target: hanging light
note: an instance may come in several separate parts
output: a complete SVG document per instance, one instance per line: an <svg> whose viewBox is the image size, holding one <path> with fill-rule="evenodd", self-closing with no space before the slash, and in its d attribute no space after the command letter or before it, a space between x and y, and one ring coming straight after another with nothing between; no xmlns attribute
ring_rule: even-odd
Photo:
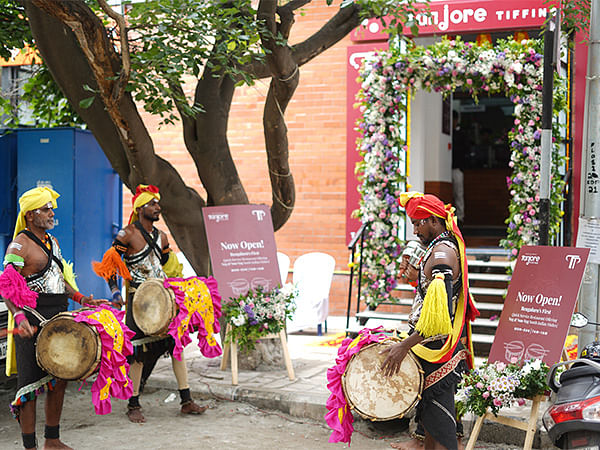
<svg viewBox="0 0 600 450"><path fill-rule="evenodd" d="M477 35L476 42L478 46L482 46L486 43L490 43L488 44L492 45L492 39L491 34L487 33L482 33Z"/></svg>
<svg viewBox="0 0 600 450"><path fill-rule="evenodd" d="M529 38L529 36L527 32L525 31L518 31L514 33L514 40L519 43L524 40L528 40Z"/></svg>

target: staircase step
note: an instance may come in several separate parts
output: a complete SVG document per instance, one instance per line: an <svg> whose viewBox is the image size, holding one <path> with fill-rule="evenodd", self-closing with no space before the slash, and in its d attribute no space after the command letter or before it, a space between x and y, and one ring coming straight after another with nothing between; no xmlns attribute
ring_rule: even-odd
<svg viewBox="0 0 600 450"><path fill-rule="evenodd" d="M480 273L469 273L469 281L485 281L506 282L510 282L511 276L507 274L502 274Z"/></svg>
<svg viewBox="0 0 600 450"><path fill-rule="evenodd" d="M472 334L472 342L479 344L492 344L494 339L494 335L482 334ZM352 328L347 328L345 331L348 336L354 336L358 335L361 330L366 327L356 327ZM479 364L475 364L478 366L482 365L484 357L479 359L483 360Z"/></svg>
<svg viewBox="0 0 600 450"><path fill-rule="evenodd" d="M474 267L478 267L501 268L507 268L512 264L508 261L488 261L472 259L467 259L467 263L469 268Z"/></svg>
<svg viewBox="0 0 600 450"><path fill-rule="evenodd" d="M358 319L365 319L388 320L407 321L410 314L394 313L386 312L368 311L358 312L355 317ZM498 320L492 320L484 318L476 318L472 323L473 326L487 327L496 328L498 324Z"/></svg>
<svg viewBox="0 0 600 450"><path fill-rule="evenodd" d="M476 301L476 305L478 310L482 311L486 310L495 311L502 311L503 307L503 303L483 302ZM396 302L382 302L378 305L401 306L412 306L413 302L413 298L398 298Z"/></svg>

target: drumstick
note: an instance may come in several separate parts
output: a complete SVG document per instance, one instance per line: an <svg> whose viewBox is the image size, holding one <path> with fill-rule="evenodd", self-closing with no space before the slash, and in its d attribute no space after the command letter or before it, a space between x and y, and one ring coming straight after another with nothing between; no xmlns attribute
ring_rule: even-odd
<svg viewBox="0 0 600 450"><path fill-rule="evenodd" d="M0 329L0 337L4 337L8 335L9 334L17 335L21 333L23 331L18 328L15 328L11 330L5 329ZM35 332L37 331L37 326L33 326L34 333Z"/></svg>

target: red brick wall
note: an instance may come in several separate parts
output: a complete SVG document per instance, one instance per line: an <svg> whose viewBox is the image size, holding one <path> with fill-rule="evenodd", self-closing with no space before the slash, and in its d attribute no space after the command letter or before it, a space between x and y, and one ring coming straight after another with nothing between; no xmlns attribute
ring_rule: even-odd
<svg viewBox="0 0 600 450"><path fill-rule="evenodd" d="M345 106L346 84L346 49L351 40L347 37L300 69L300 84L285 114L288 131L291 170L296 184L296 204L290 220L275 234L278 250L288 254L292 261L305 252L318 251L330 253L336 260L336 271L346 271L349 254L345 241L345 163L346 113ZM230 147L240 175L252 203L271 204L271 194L266 161L262 123L263 106L268 88L268 80L260 80L252 87L238 88L232 104L228 134ZM180 125L158 127L158 119L145 115L144 119L152 135L157 153L170 161L189 185L202 191L191 158L185 150ZM297 16L290 41L295 44L315 32L339 9L335 6L327 7L325 0L319 0L305 8L305 16ZM330 296L330 315L345 315L348 289L348 275L335 275ZM124 199L125 218L129 218L131 197L127 192Z"/></svg>

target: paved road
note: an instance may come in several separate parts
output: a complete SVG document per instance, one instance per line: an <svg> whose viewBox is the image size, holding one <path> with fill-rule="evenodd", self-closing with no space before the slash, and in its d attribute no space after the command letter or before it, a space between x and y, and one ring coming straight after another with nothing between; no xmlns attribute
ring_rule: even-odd
<svg viewBox="0 0 600 450"><path fill-rule="evenodd" d="M348 448L345 444L328 444L330 431L323 422L294 417L275 411L261 410L245 403L208 399L200 402L210 404L210 409L202 416L180 416L178 400L164 402L170 397L171 391L159 389L150 390L141 397L147 419L147 424L131 424L125 416L126 401L113 400L113 412L105 416L96 416L93 410L89 385L78 391L78 385L71 383L67 393L61 427L61 436L66 443L77 449L177 449L181 448L216 449L280 450L285 449L325 449ZM358 450L390 449L389 443L408 439L407 435L382 426L375 428L371 423L357 423L358 431L354 434L351 448ZM5 407L0 414L0 449L22 449L19 427ZM38 436L43 435L43 409L38 406ZM508 446L479 443L477 449L506 449ZM0 402L6 406L10 399L9 391L0 391Z"/></svg>

